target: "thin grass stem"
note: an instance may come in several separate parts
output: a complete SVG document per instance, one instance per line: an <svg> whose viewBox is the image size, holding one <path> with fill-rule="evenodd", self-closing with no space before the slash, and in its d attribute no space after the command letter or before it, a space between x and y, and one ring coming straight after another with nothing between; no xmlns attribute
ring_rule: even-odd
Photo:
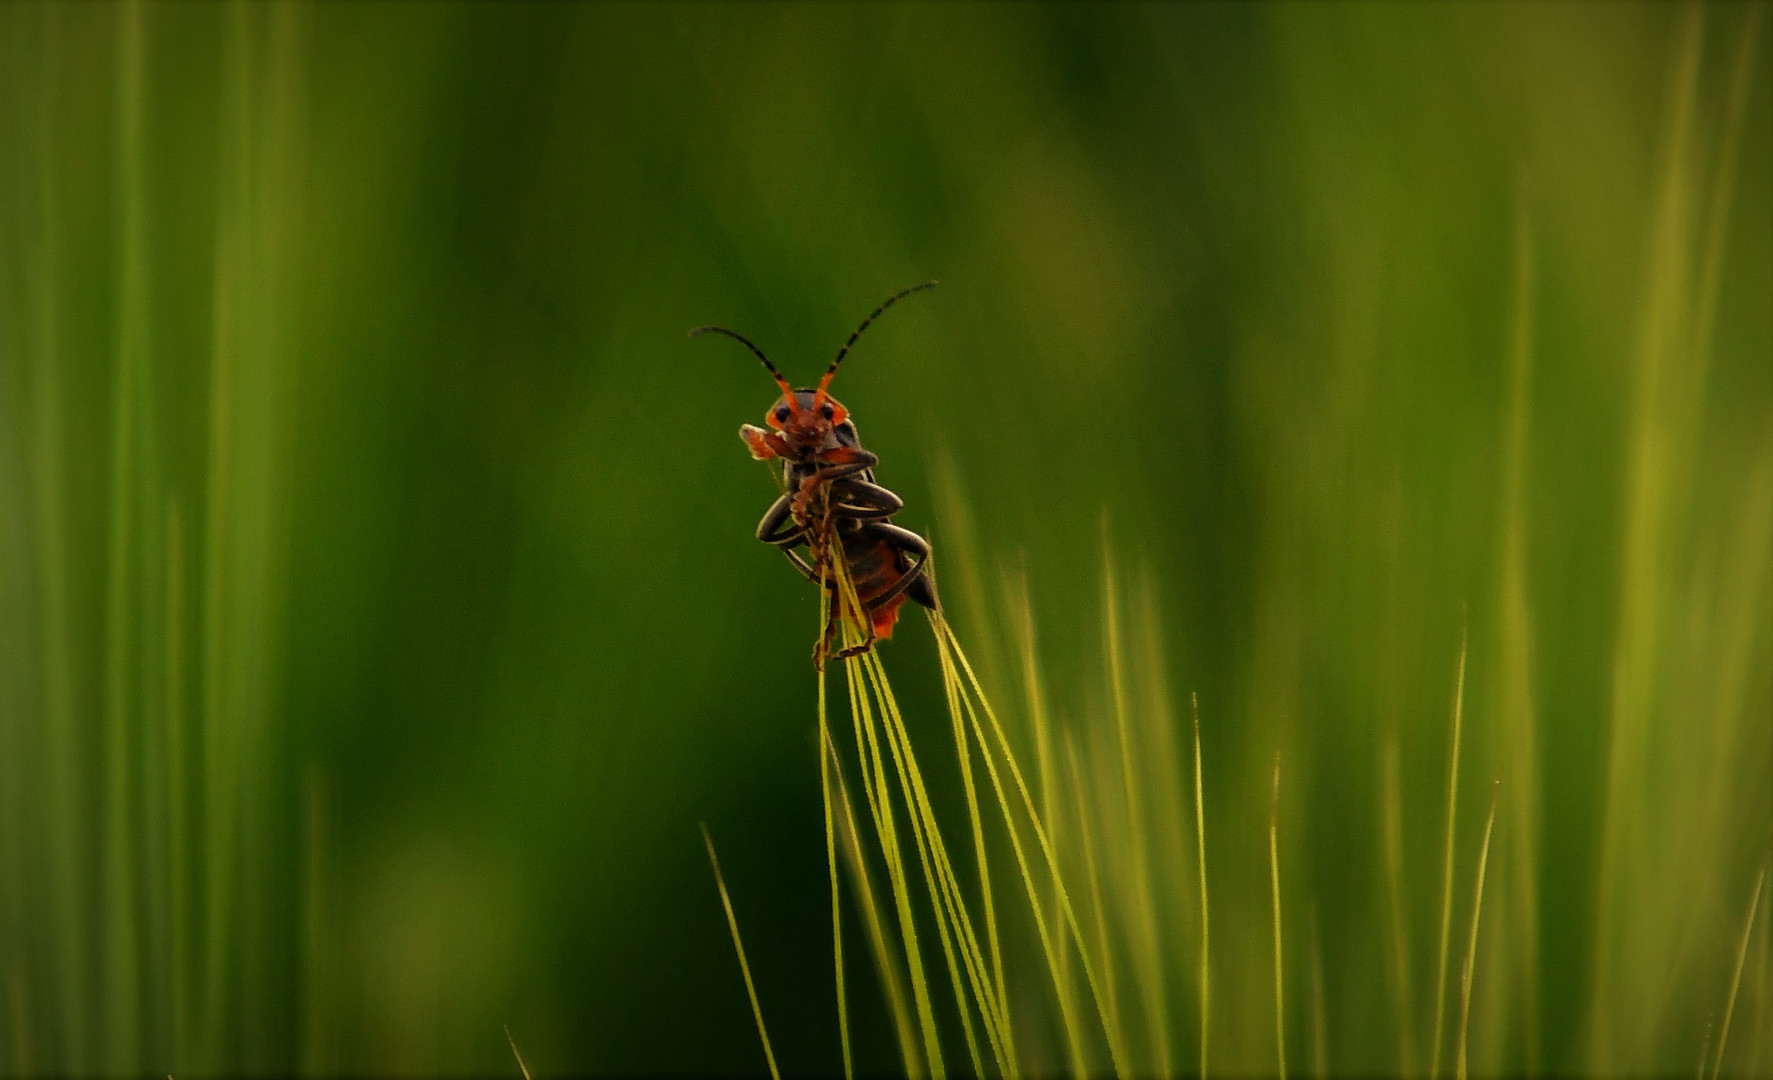
<svg viewBox="0 0 1773 1080"><path fill-rule="evenodd" d="M1122 776L1123 794L1127 807L1127 847L1131 860L1134 927L1138 940L1133 959L1134 973L1140 986L1148 1047L1153 1059L1149 1066L1156 1075L1169 1075L1170 1069L1165 997L1160 958L1162 954L1151 888L1142 790L1134 764L1120 626L1118 581L1105 516L1103 523L1104 570L1104 632L1109 680Z"/></svg>
<svg viewBox="0 0 1773 1080"><path fill-rule="evenodd" d="M1269 854L1273 927L1275 1010L1275 1025L1278 1072L1280 1080L1288 1080L1285 1047L1284 968L1281 906L1278 855L1278 806L1280 779L1280 758L1277 752L1273 772L1269 837Z"/></svg>
<svg viewBox="0 0 1773 1080"><path fill-rule="evenodd" d="M1200 902L1201 934L1199 979L1200 1021L1199 1073L1201 1080L1206 1080L1208 1072L1208 1044L1210 1009L1210 949L1207 871L1204 819L1203 772L1200 739L1200 720L1197 694L1190 692L1193 735L1193 766L1194 798Z"/></svg>
<svg viewBox="0 0 1773 1080"><path fill-rule="evenodd" d="M1084 862L1086 886L1095 928L1101 978L1103 983L1106 1036L1111 1046L1121 1046L1123 1038L1113 962L1108 935L1107 909L1104 904L1100 887L1098 865L1089 814L1089 782L1080 765L1072 732L1065 730L1064 739L1068 769L1078 823L1078 835Z"/></svg>
<svg viewBox="0 0 1773 1080"><path fill-rule="evenodd" d="M713 873L730 931L771 1077L775 1080L781 1080L767 1032L759 1001L747 961L733 907L719 867L714 845L705 823L698 823L702 833ZM511 1049L516 1053L514 1042Z"/></svg>
<svg viewBox="0 0 1773 1080"><path fill-rule="evenodd" d="M876 651L871 649L846 660L846 667L863 669L866 686L878 704L888 745L900 785L919 858L962 1025L963 1036L976 1074L984 1073L960 972L955 963L956 937L966 974L979 1007L1000 1072L1006 1071L996 1011L986 979L984 965L927 796L903 720ZM841 559L835 560L844 620L843 630L847 647L861 644L863 620L868 618Z"/></svg>
<svg viewBox="0 0 1773 1080"><path fill-rule="evenodd" d="M824 750L836 787L844 827L839 834L843 853L850 866L852 881L862 912L864 926L882 982L902 1058L909 1080L921 1080L923 1072L911 1010L906 1006L903 986L893 954L887 945L872 884L863 856L851 799L834 742L826 735Z"/></svg>
<svg viewBox="0 0 1773 1080"><path fill-rule="evenodd" d="M1706 1068L1707 1061L1710 1056L1711 1042L1714 1031L1714 1018L1708 1014L1701 1042L1700 1053L1696 1067L1694 1080L1705 1080Z"/></svg>
<svg viewBox="0 0 1773 1080"><path fill-rule="evenodd" d="M858 729L858 746L866 746L877 799L877 833L887 865L915 1005L928 1066L935 1080L943 1080L945 1073L917 935L894 816L887 790L884 759L880 749L870 706L856 664L845 664L850 686L853 713Z"/></svg>
<svg viewBox="0 0 1773 1080"><path fill-rule="evenodd" d="M1060 808L1060 782L1045 694L1040 672L1036 627L1027 577L1025 561L1019 561L1015 578L1005 576L1004 593L1013 612L1027 709L1035 744L1037 774L1039 778L1042 815L1053 835L1055 849L1062 845L1061 827L1064 823ZM1060 992L1075 1013L1075 988L1071 970L1071 952L1062 948L1058 954L1060 968L1056 976L1062 988ZM1064 917L1056 893L1050 897L1046 911L1052 925L1058 925ZM958 694L960 687L956 677L953 690Z"/></svg>
<svg viewBox="0 0 1773 1080"><path fill-rule="evenodd" d="M831 742L828 724L827 689L825 674L822 668L816 672L817 688L817 710L820 747L820 775L825 844L829 876L834 966L834 979L842 1058L845 1080L853 1080L853 1062L848 1017L841 920L841 897L838 876L830 770L830 759L824 750ZM820 588L819 625L822 634L828 617L830 593Z"/></svg>
<svg viewBox="0 0 1773 1080"><path fill-rule="evenodd" d="M507 1024L504 1028L504 1032L507 1038L507 1042L524 1080L533 1080L532 1076L522 1055L518 1048ZM735 941L737 932L735 928ZM761 1030L761 1018L759 1022Z"/></svg>
<svg viewBox="0 0 1773 1080"><path fill-rule="evenodd" d="M955 996L963 1037L976 1075L983 1075L983 1069L960 968L957 964L947 898L937 873L932 866L930 823L925 816L927 804L915 789L906 763L909 747L901 741L895 708L889 708L878 673L870 662L877 657L871 650L848 662L860 665L881 707L883 732L907 809L907 816L936 923L939 942Z"/></svg>
<svg viewBox="0 0 1773 1080"><path fill-rule="evenodd" d="M948 926L953 925L971 986L1001 1071L1014 1076L1015 1066L1005 1018L995 994L946 847L943 842L901 714L877 652L871 649L848 662L862 665L882 713L913 826L938 925L969 1044L974 1047L964 991L955 975ZM866 615L841 564L838 573L843 602L857 625ZM860 643L862 631L856 625L847 625L850 644Z"/></svg>
<svg viewBox="0 0 1773 1080"><path fill-rule="evenodd" d="M1745 921L1737 952L1731 983L1722 1022L1719 1029L1717 1049L1711 1072L1713 1080L1719 1078L1747 953L1748 944L1753 930L1760 899L1768 873L1764 863L1757 876L1748 915Z"/></svg>
<svg viewBox="0 0 1773 1080"><path fill-rule="evenodd" d="M1443 1041L1446 985L1451 923L1457 796L1466 654L1465 634L1462 629L1453 709L1444 858L1443 893L1437 967L1432 1048L1429 1075L1431 1080L1438 1078Z"/></svg>
<svg viewBox="0 0 1773 1080"><path fill-rule="evenodd" d="M992 729L992 733L1020 797L1057 892L1089 986L1100 1015L1102 1008L1102 993L1086 948L1073 906L1065 889L1057 860L1028 788L1003 729L957 639L939 613L931 613L931 617L952 647L954 655ZM1037 898L1009 808L1007 796L997 772L992 755L983 756L993 783L1036 919L1037 929L1041 934L1050 969L1056 970ZM1117 1076L1126 1076L1125 1059L1119 1048L1111 1042L1110 1051ZM984 735L970 698L964 698L976 737L985 745Z"/></svg>
<svg viewBox="0 0 1773 1080"><path fill-rule="evenodd" d="M945 688L973 842L992 973L995 981L995 996L1000 1030L998 1040L1008 1044L1009 1028L1007 984L1004 975L1001 947L983 829L966 732L954 700L957 681L944 678Z"/></svg>
<svg viewBox="0 0 1773 1080"><path fill-rule="evenodd" d="M1769 1028L1773 1028L1773 1007L1768 998L1767 975L1769 967L1769 944L1773 937L1769 925L1772 921L1767 910L1763 909L1761 916L1761 927L1760 942L1757 953L1756 982L1756 1010L1759 1015L1759 1022L1754 1025L1754 1039L1749 1061L1748 1076L1764 1075L1762 1068L1762 1056L1765 1037Z"/></svg>
<svg viewBox="0 0 1773 1080"><path fill-rule="evenodd" d="M1495 818L1499 782L1493 784L1491 803L1481 843L1474 888L1474 901L1471 925L1461 983L1461 1000L1456 1061L1457 1080L1467 1080L1468 1024L1473 981L1487 860Z"/></svg>

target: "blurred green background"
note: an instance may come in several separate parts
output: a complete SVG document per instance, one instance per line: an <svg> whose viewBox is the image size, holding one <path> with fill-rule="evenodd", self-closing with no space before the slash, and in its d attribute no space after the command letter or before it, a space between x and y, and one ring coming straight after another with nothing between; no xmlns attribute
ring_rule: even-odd
<svg viewBox="0 0 1773 1080"><path fill-rule="evenodd" d="M782 1066L827 1073L839 1063L813 721L815 592L750 534L776 489L734 436L775 391L737 344L683 336L710 321L750 334L797 380L811 380L864 313L904 284L941 278L871 329L835 384L918 532L975 539L982 588L944 577L955 623L989 655L997 569L1026 563L1057 720L1087 742L1102 721L1102 545L1111 544L1162 622L1161 682L1178 702L1199 693L1214 893L1215 1065L1242 1074L1273 1067L1267 872L1268 772L1280 752L1287 901L1315 912L1330 1071L1395 1071L1401 1027L1426 1073L1455 665L1468 635L1457 881L1465 898L1492 777L1503 780L1472 1023L1474 1072L1686 1072L1719 1021L1773 818L1773 122L1768 19L1745 5L531 5L17 2L0 7L0 1071L515 1073L502 1024L539 1072L757 1072L763 1063L695 822L714 834ZM884 653L932 757L947 738L928 627L909 618ZM1747 1073L1770 1055L1764 894L1723 1070ZM1399 765L1406 958L1387 953L1380 792L1386 745ZM858 1065L898 1067L877 990L853 979ZM1173 992L1179 1062L1191 1061L1190 997Z"/></svg>

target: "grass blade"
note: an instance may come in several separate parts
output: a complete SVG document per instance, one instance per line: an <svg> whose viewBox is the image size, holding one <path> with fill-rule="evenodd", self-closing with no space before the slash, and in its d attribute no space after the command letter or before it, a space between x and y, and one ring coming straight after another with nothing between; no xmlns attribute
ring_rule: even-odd
<svg viewBox="0 0 1773 1080"><path fill-rule="evenodd" d="M1456 1068L1457 1080L1467 1080L1467 1037L1471 991L1474 972L1484 882L1488 855L1496 811L1496 797L1498 785L1493 785L1491 804L1481 844L1474 889L1474 904L1466 957L1461 982L1461 1010L1457 1045Z"/></svg>
<svg viewBox="0 0 1773 1080"><path fill-rule="evenodd" d="M1273 923L1275 1014L1276 1045L1279 1079L1284 1080L1288 1077L1285 1048L1284 970L1277 834L1278 830L1278 806L1280 775L1280 759L1277 753L1273 773L1269 838L1269 854Z"/></svg>
<svg viewBox="0 0 1773 1080"><path fill-rule="evenodd" d="M850 868L852 883L862 911L863 921L892 1018L901 1056L909 1080L921 1080L923 1072L911 1010L906 1006L903 985L894 957L886 942L872 883L863 859L859 833L855 821L853 806L834 743L827 737L824 749L836 787L844 828L838 832L843 854Z"/></svg>
<svg viewBox="0 0 1773 1080"><path fill-rule="evenodd" d="M524 1080L532 1080L531 1074L523 1057L516 1044L507 1023L503 1028L508 1044Z"/></svg>
<svg viewBox="0 0 1773 1080"><path fill-rule="evenodd" d="M1454 700L1448 789L1442 905L1436 983L1433 1037L1429 1075L1431 1080L1438 1079L1444 1030L1445 995L1450 936L1458 779L1466 653L1466 641L1462 630Z"/></svg>
<svg viewBox="0 0 1773 1080"><path fill-rule="evenodd" d="M1717 1050L1711 1073L1714 1080L1719 1077L1747 953L1748 944L1753 930L1760 899L1767 876L1767 870L1765 863L1757 877L1749 911L1737 951L1730 989L1722 1022L1719 1029Z"/></svg>
<svg viewBox="0 0 1773 1080"><path fill-rule="evenodd" d="M1088 983L1106 1031L1110 1030L1108 1016L1103 1010L1103 993L1083 940L1078 920L1064 885L1057 860L1026 783L1002 727L960 645L960 643L938 611L930 614L931 621L960 671L964 671L973 695L962 698L970 723L982 746L987 745L977 714L982 711L989 722L998 749L1013 780L1057 892ZM993 754L982 754L1029 899L1050 973L1058 986L1058 963L1021 842ZM1075 1063L1080 1055L1075 1024L1062 999L1061 1008ZM1116 1076L1126 1076L1125 1057L1113 1039L1108 1044Z"/></svg>
<svg viewBox="0 0 1773 1080"><path fill-rule="evenodd" d="M712 839L704 822L699 824L729 928L771 1077L776 1080L780 1078L743 946L733 907L721 873ZM523 1068L521 1056L518 1055L519 1066ZM514 1042L511 1049L517 1054ZM526 1067L523 1072L528 1075Z"/></svg>
<svg viewBox="0 0 1773 1080"><path fill-rule="evenodd" d="M822 668L816 672L818 728L820 747L820 775L825 843L829 877L834 965L834 979L844 1077L849 1080L854 1077L844 972L841 921L841 901L836 857L830 768L831 760L825 751L830 744L825 673ZM819 626L822 634L828 618L830 594L820 589Z"/></svg>
<svg viewBox="0 0 1773 1080"><path fill-rule="evenodd" d="M1104 570L1104 624L1105 648L1128 825L1127 847L1131 857L1134 928L1138 939L1134 949L1134 968L1144 1005L1148 1051L1153 1057L1148 1066L1157 1076L1170 1074L1170 1053L1165 1019L1167 1011L1160 959L1162 950L1157 928L1148 863L1143 794L1134 765L1120 627L1118 582L1105 516L1103 523Z"/></svg>
<svg viewBox="0 0 1773 1080"><path fill-rule="evenodd" d="M1200 741L1200 723L1197 695L1190 693L1193 728L1193 771L1198 868L1199 875L1201 931L1199 986L1200 1002L1200 1079L1206 1080L1208 1064L1209 1002L1209 928L1207 871L1204 824L1204 806Z"/></svg>

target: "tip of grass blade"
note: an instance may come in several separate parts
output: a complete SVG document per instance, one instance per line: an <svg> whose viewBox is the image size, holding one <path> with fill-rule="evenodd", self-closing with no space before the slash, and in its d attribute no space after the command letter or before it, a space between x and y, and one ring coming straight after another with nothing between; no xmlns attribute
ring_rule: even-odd
<svg viewBox="0 0 1773 1080"><path fill-rule="evenodd" d="M523 1057L517 1046L507 1023L503 1028L509 1046L515 1059L521 1074L525 1080L533 1080L532 1075L528 1069Z"/></svg>

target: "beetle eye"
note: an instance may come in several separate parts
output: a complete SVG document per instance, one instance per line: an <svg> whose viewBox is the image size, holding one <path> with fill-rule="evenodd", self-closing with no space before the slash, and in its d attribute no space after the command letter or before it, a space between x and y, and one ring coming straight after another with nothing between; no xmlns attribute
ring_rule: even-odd
<svg viewBox="0 0 1773 1080"><path fill-rule="evenodd" d="M790 409L786 406L779 406L775 411L775 416L778 421L786 421L790 415Z"/></svg>
<svg viewBox="0 0 1773 1080"><path fill-rule="evenodd" d="M828 420L834 418L834 407L828 403L823 406L821 411L824 418Z"/></svg>

